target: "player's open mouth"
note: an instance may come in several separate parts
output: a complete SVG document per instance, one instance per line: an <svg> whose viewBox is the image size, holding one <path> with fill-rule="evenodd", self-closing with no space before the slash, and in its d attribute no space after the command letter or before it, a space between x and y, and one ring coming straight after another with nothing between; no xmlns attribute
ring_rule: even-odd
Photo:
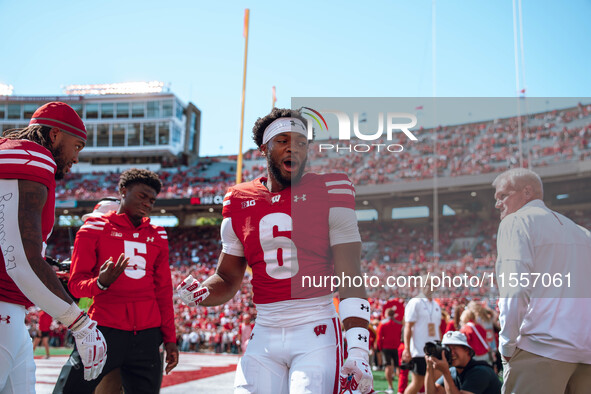
<svg viewBox="0 0 591 394"><path fill-rule="evenodd" d="M284 160L283 162L283 166L286 171L291 172L296 171L299 165L296 161L288 160Z"/></svg>

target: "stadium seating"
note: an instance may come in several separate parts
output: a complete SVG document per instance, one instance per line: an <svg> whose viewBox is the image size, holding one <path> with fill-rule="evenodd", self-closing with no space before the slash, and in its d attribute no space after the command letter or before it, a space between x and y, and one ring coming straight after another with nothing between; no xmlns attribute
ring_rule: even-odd
<svg viewBox="0 0 591 394"><path fill-rule="evenodd" d="M363 242L362 271L379 277L421 275L427 272L437 275L443 272L450 276L464 274L484 276L494 274L498 215L487 221L467 214L440 218L439 241L440 256L433 256L433 232L431 224L425 220L399 220L388 224L360 222L360 229ZM478 123L437 128L437 167L439 176L452 177L502 171L519 163L516 139L517 118L510 118ZM344 171L358 185L382 184L431 178L435 164L431 139L433 129L418 133L421 140L411 145L403 153L386 155L375 152L362 155L350 155L333 152L320 155L316 150L311 150L309 162L312 171L323 172ZM523 148L525 159L537 167L561 163L588 160L591 156L591 106L580 106L569 110L547 112L523 119L524 129ZM240 290L230 302L218 307L187 308L174 296L175 318L180 343L186 342L190 332L199 332L198 345L185 343L190 350L237 351L238 330L241 314L246 312L256 316L248 274ZM190 167L167 163L159 173L164 185L159 199L202 197L224 194L235 178L235 160L229 158L205 158ZM167 228L170 244L170 262L175 288L189 273L201 281L214 273L221 247L218 227L199 226L186 228ZM58 199L93 200L116 193L119 173L95 173L86 174L70 173L58 186ZM481 300L496 309L496 289L489 287L452 286L439 289L436 295L445 310L451 312L454 305L474 299ZM70 256L70 247L77 229L57 227L48 243L47 254L62 260ZM373 306L378 309L388 300L394 297L411 298L416 292L415 287L371 287L367 290ZM266 163L258 151L250 150L244 155L244 180L253 179L265 173ZM564 213L580 225L591 227L591 212L579 209ZM37 316L34 311L27 318L33 324Z"/></svg>
<svg viewBox="0 0 591 394"><path fill-rule="evenodd" d="M437 164L438 176L447 177L481 174L501 171L519 165L519 152L517 140L517 117L485 122L437 128ZM320 153L314 148L310 150L309 164L312 172L332 172L339 171L347 173L356 185L383 184L432 178L435 165L432 140L435 130L421 130L417 132L420 141L409 143L405 140L397 141L406 147L404 152L393 154L385 154L376 150L362 155L352 155L347 152L324 151ZM522 150L525 164L541 167L553 164L580 161L591 158L591 106L580 106L569 110L553 111L534 115L528 118L522 117L523 133ZM184 198L222 195L235 179L235 157L202 159L193 166L167 167L160 172L164 187L159 198ZM116 193L118 173L95 173L88 174L72 173L58 183L58 199L96 200L106 195ZM243 179L250 180L265 174L266 162L257 150L248 150L244 156ZM364 142L353 138L351 144ZM339 141L327 141L337 145ZM385 143L381 140L374 143Z"/></svg>

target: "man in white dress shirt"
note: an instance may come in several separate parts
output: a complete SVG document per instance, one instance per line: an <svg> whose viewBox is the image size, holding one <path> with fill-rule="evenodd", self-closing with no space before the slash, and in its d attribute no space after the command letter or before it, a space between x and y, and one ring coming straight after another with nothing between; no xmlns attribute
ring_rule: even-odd
<svg viewBox="0 0 591 394"><path fill-rule="evenodd" d="M590 290L588 284L583 283L591 276L591 233L568 218L547 208L543 201L543 187L540 177L530 170L520 168L509 170L499 175L492 184L495 189L496 208L500 210L501 223L498 230L496 271L500 295L499 303L501 330L499 337L499 350L505 362L503 393L586 393L591 386L591 320Z"/></svg>

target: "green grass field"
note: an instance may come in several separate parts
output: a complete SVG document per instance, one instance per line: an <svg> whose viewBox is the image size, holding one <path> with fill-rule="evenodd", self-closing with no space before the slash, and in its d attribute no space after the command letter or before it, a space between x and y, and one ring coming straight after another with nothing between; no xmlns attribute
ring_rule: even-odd
<svg viewBox="0 0 591 394"><path fill-rule="evenodd" d="M379 391L383 391L387 389L388 387L384 371L373 371L374 383L374 390ZM394 391L396 394L397 390L396 392L398 385L398 378L396 374L393 378L393 385Z"/></svg>
<svg viewBox="0 0 591 394"><path fill-rule="evenodd" d="M377 392L386 390L388 386L385 376L384 371L373 371L374 381L374 390L379 391ZM68 355L72 352L72 348L64 347L50 347L50 355L53 356L64 355ZM39 346L35 349L34 356L45 356L45 350L43 346ZM394 380L393 384L396 394L397 384L397 376L394 376Z"/></svg>
<svg viewBox="0 0 591 394"><path fill-rule="evenodd" d="M62 347L50 347L50 354L51 356L58 355L68 355L72 352L72 348ZM37 347L34 352L35 357L36 356L44 356L45 354L45 348L42 346L37 346Z"/></svg>

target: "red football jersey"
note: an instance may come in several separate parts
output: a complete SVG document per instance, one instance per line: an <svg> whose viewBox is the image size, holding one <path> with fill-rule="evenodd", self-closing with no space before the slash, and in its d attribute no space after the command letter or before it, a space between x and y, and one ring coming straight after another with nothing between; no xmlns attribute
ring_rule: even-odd
<svg viewBox="0 0 591 394"><path fill-rule="evenodd" d="M111 212L102 217L87 219L76 235L69 284L69 289L75 297L95 297L88 314L100 325L128 331L160 327L165 343L176 341L172 299L172 283L169 262L169 252L167 234L163 227L151 225L149 218L144 218L140 226L136 227L132 224L127 215ZM130 258L129 265L125 270L106 291L100 290L96 283L101 266L110 258L116 263L121 253Z"/></svg>
<svg viewBox="0 0 591 394"><path fill-rule="evenodd" d="M42 235L44 243L50 235L54 224L55 206L55 174L57 168L52 155L47 149L36 143L26 140L11 140L0 137L0 179L22 179L37 182L46 186L48 190L46 202L42 212ZM0 253L0 301L23 305L30 308L33 304L18 288L7 273L7 269L13 268L18 262L5 264L4 253ZM18 227L18 223L0 223L5 230L12 231ZM13 197L0 191L0 201L4 202ZM0 207L6 207L5 203L1 203Z"/></svg>
<svg viewBox="0 0 591 394"><path fill-rule="evenodd" d="M228 191L224 199L223 216L231 219L232 228L244 247L244 255L252 271L253 301L257 304L265 304L288 300L323 296L331 293L330 278L326 287L321 279L334 275L334 266L329 236L329 208L338 207L355 209L354 187L345 174L322 174L306 173L298 183L277 193L271 193L263 184L267 178L261 178L232 187ZM302 286L302 280L305 276L315 279L315 282L307 281Z"/></svg>

